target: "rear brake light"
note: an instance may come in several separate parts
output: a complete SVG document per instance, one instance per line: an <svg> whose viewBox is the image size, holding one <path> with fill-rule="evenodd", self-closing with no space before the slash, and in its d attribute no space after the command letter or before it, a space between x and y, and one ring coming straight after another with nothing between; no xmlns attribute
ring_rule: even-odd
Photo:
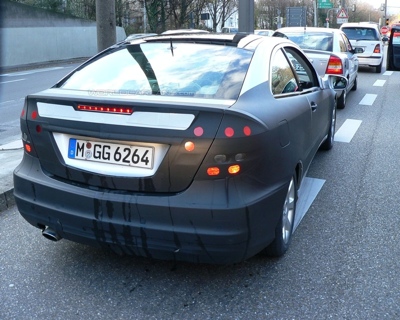
<svg viewBox="0 0 400 320"><path fill-rule="evenodd" d="M378 43L375 47L373 52L376 53L381 53L380 46Z"/></svg>
<svg viewBox="0 0 400 320"><path fill-rule="evenodd" d="M221 170L217 167L209 167L207 170L207 174L210 176L215 176L219 175L220 171Z"/></svg>
<svg viewBox="0 0 400 320"><path fill-rule="evenodd" d="M78 104L77 109L81 111L98 112L104 113L123 114L127 114L129 115L133 113L133 108L129 107L122 107L102 106L93 106L83 105L79 105Z"/></svg>
<svg viewBox="0 0 400 320"><path fill-rule="evenodd" d="M343 69L342 62L340 58L334 56L330 56L326 70L325 74L343 74Z"/></svg>
<svg viewBox="0 0 400 320"><path fill-rule="evenodd" d="M33 148L29 145L31 144L25 143L25 149L27 153L31 153L32 149Z"/></svg>

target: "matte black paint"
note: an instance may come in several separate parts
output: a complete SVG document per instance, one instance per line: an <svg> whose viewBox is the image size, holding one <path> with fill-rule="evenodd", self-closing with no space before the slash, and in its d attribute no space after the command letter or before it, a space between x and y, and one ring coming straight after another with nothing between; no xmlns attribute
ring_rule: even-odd
<svg viewBox="0 0 400 320"><path fill-rule="evenodd" d="M60 95L60 89L52 89L28 97L24 116L21 120L21 129L26 141L34 141L31 155L26 154L14 173L14 194L18 208L24 218L35 227L49 226L63 238L78 242L109 247L119 253L135 254L152 258L223 264L239 262L256 254L273 241L290 179L296 171L300 182L317 150L329 131L335 92L316 87L281 98L272 98L268 83L264 83L243 94L232 107L185 105L167 105L159 106L149 102L135 104L135 110L194 113L195 119L188 130L169 130L128 127L107 124L79 123L72 121L39 118L32 120L29 116L39 101L58 104L97 103L96 97L84 98L70 94ZM136 178L102 176L66 166L51 135L56 132L106 139L153 142L169 145L169 149L159 169L152 177ZM206 174L207 167L215 165L214 155L227 154L226 162L219 164L222 172L235 162L236 153L245 153L240 174L231 177L224 173L217 179ZM187 138L196 143L196 152L188 154L183 151L183 145ZM206 133L200 138L194 136L193 129L201 125ZM223 132L227 126L234 128L236 135L230 139ZM244 125L251 126L252 134L248 137L241 132ZM129 101L108 99L107 104L129 104ZM316 109L310 108L313 101L319 105ZM37 124L43 128L40 133L36 131Z"/></svg>

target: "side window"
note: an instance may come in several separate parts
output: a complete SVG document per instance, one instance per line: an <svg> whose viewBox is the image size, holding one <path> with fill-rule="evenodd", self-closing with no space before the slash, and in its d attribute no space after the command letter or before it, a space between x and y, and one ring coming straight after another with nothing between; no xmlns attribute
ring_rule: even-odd
<svg viewBox="0 0 400 320"><path fill-rule="evenodd" d="M348 50L347 45L346 45L344 40L343 37L340 36L338 39L339 39L339 46L340 52L347 52Z"/></svg>
<svg viewBox="0 0 400 320"><path fill-rule="evenodd" d="M272 60L271 67L272 65L271 76L271 88L274 95L286 93L291 92L295 92L298 88L296 77L284 53L281 50L277 51Z"/></svg>
<svg viewBox="0 0 400 320"><path fill-rule="evenodd" d="M291 63L295 72L299 85L299 91L300 91L314 87L319 86L319 84L316 72L307 58L293 47L286 47L285 52L288 59Z"/></svg>
<svg viewBox="0 0 400 320"><path fill-rule="evenodd" d="M344 47L348 49L344 51L343 52L348 51L352 51L353 49L350 42L346 36L344 35L342 35L343 41L343 46L346 46ZM340 46L342 46L342 41L340 41ZM342 51L342 49L340 50Z"/></svg>

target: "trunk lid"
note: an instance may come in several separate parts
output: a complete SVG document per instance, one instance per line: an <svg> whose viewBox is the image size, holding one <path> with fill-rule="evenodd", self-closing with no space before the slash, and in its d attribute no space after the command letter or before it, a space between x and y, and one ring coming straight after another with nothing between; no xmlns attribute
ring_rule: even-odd
<svg viewBox="0 0 400 320"><path fill-rule="evenodd" d="M50 89L40 93L28 96L21 121L21 127L25 141L30 141L45 173L57 179L91 188L99 188L148 193L154 192L161 193L179 192L187 188L193 180L216 135L224 114L224 110L235 102L231 100L201 99L180 97L140 96L104 96L100 99L83 91L56 89Z"/></svg>

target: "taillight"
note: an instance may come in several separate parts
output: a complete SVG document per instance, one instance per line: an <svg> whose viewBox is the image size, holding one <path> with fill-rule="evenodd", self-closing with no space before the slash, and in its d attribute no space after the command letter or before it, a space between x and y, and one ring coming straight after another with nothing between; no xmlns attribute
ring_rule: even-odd
<svg viewBox="0 0 400 320"><path fill-rule="evenodd" d="M373 52L376 53L381 53L380 46L378 43L375 47Z"/></svg>
<svg viewBox="0 0 400 320"><path fill-rule="evenodd" d="M109 106L98 106L82 105L78 105L76 110L83 111L94 112L107 113L120 114L124 114L131 115L133 112L133 108L129 107L117 106L119 107Z"/></svg>
<svg viewBox="0 0 400 320"><path fill-rule="evenodd" d="M343 74L343 67L341 59L335 56L330 56L326 70L325 74Z"/></svg>

